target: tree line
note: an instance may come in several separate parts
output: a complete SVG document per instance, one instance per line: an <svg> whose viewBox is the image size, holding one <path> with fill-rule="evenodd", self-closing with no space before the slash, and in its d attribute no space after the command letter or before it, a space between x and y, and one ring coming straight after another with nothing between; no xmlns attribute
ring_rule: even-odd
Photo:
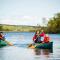
<svg viewBox="0 0 60 60"><path fill-rule="evenodd" d="M40 30L41 28L47 33L52 33L57 34L55 33L60 33L60 13L55 14L52 18L49 19L49 20L46 27L40 26L16 26L4 25L0 25L0 31L23 31L21 32L25 31L30 32L35 32L36 30Z"/></svg>
<svg viewBox="0 0 60 60"><path fill-rule="evenodd" d="M60 13L56 13L58 14L54 14L56 15L50 19L49 20L47 25L47 29L48 33L60 33Z"/></svg>

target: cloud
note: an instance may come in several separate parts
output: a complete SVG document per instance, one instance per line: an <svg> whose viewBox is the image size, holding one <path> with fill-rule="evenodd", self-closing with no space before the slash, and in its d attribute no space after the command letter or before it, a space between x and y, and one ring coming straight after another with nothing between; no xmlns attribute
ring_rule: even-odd
<svg viewBox="0 0 60 60"><path fill-rule="evenodd" d="M28 19L32 17L30 16L23 16L23 18L28 18Z"/></svg>
<svg viewBox="0 0 60 60"><path fill-rule="evenodd" d="M36 25L38 21L37 20L37 16L21 16L19 17L15 17L3 18L1 20L1 24L6 24L19 25Z"/></svg>

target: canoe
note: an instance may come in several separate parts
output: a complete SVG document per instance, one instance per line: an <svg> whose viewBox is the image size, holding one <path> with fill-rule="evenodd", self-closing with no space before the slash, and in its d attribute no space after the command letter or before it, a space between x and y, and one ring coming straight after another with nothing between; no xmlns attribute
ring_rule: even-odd
<svg viewBox="0 0 60 60"><path fill-rule="evenodd" d="M7 44L5 41L1 40L0 41L0 47L6 46Z"/></svg>
<svg viewBox="0 0 60 60"><path fill-rule="evenodd" d="M48 42L50 43L37 43L29 44L28 46L29 48L33 48L44 49L53 49L53 42Z"/></svg>
<svg viewBox="0 0 60 60"><path fill-rule="evenodd" d="M34 44L35 48L46 49L52 49L53 47L53 42L48 42L50 43L36 43Z"/></svg>

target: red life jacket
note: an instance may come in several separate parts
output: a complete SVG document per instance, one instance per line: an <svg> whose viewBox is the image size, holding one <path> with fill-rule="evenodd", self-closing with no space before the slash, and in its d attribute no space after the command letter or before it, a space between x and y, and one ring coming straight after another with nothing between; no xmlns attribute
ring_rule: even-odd
<svg viewBox="0 0 60 60"><path fill-rule="evenodd" d="M34 39L38 38L36 37L38 36L34 35L33 40L34 42Z"/></svg>
<svg viewBox="0 0 60 60"><path fill-rule="evenodd" d="M49 42L50 38L45 36L44 38L44 42L47 43Z"/></svg>
<svg viewBox="0 0 60 60"><path fill-rule="evenodd" d="M3 37L0 33L0 39L4 38Z"/></svg>
<svg viewBox="0 0 60 60"><path fill-rule="evenodd" d="M43 31L40 35L39 33L39 36L43 37L45 34ZM33 40L34 42L34 39L38 38L37 37L37 35L34 35Z"/></svg>

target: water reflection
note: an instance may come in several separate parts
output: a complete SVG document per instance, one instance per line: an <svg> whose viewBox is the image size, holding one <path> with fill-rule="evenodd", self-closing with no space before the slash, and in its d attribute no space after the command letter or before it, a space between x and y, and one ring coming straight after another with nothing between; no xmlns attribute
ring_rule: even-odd
<svg viewBox="0 0 60 60"><path fill-rule="evenodd" d="M34 49L35 55L50 55L48 54L53 53L53 49Z"/></svg>
<svg viewBox="0 0 60 60"><path fill-rule="evenodd" d="M4 52L2 48L0 48L0 60L4 60Z"/></svg>

